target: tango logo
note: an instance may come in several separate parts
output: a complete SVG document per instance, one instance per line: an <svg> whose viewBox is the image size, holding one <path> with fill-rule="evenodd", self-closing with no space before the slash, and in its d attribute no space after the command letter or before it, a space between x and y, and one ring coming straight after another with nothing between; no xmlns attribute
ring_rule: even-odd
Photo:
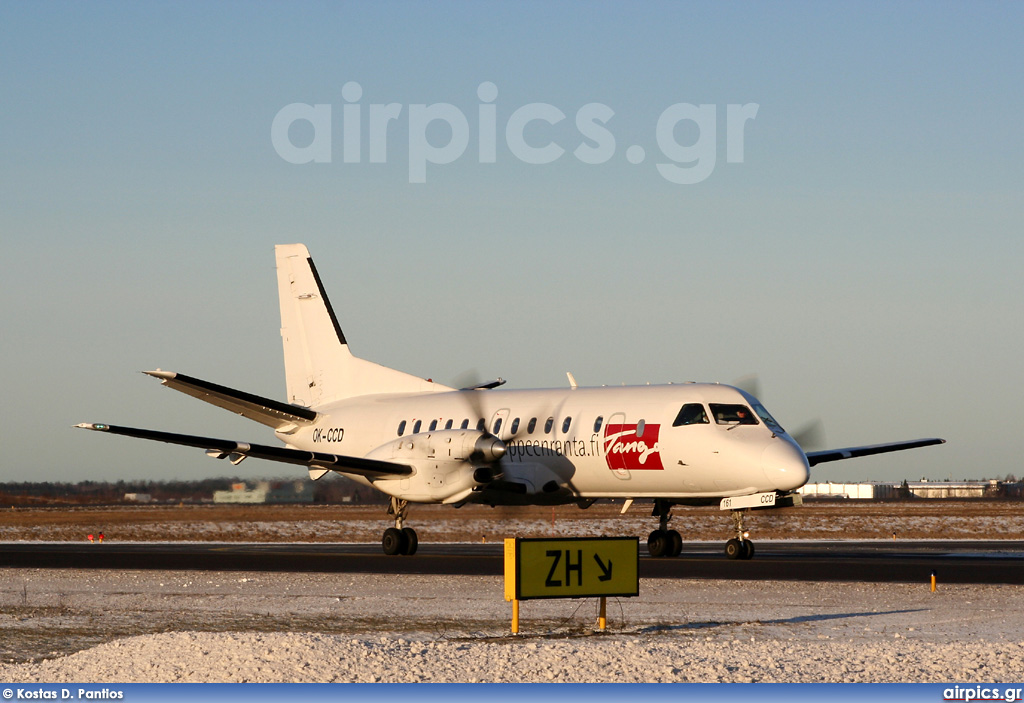
<svg viewBox="0 0 1024 703"><path fill-rule="evenodd" d="M641 424L607 424L604 431L604 452L608 467L613 470L663 470L659 442L660 424Z"/></svg>

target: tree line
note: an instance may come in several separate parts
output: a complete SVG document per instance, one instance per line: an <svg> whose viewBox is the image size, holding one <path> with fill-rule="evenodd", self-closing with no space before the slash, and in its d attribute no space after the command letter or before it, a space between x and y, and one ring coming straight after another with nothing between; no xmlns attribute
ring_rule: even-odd
<svg viewBox="0 0 1024 703"><path fill-rule="evenodd" d="M220 477L197 480L133 480L62 482L0 482L0 506L39 506L125 504L139 502L127 496L148 496L151 503L203 503L212 502L214 492L229 490L238 483L256 484L254 480L235 477ZM297 480L314 484L314 503L364 503L377 504L386 502L386 496L373 489L335 475L329 475L315 482L304 479L262 479L272 482L293 483Z"/></svg>

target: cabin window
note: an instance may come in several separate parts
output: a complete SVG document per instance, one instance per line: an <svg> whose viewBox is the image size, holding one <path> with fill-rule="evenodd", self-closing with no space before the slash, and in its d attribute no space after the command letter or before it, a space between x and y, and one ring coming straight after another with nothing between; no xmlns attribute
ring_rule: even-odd
<svg viewBox="0 0 1024 703"><path fill-rule="evenodd" d="M683 406L679 412L673 423L673 427L697 424L710 424L703 405L699 403L688 403Z"/></svg>
<svg viewBox="0 0 1024 703"><path fill-rule="evenodd" d="M599 433L603 423L603 416L598 416L595 421L594 426L594 433Z"/></svg>
<svg viewBox="0 0 1024 703"><path fill-rule="evenodd" d="M414 424L413 429L413 434L418 434L420 433L421 425L422 424L420 420L416 420Z"/></svg>
<svg viewBox="0 0 1024 703"><path fill-rule="evenodd" d="M562 433L568 433L571 424L572 418L570 417L566 417L562 425Z"/></svg>
<svg viewBox="0 0 1024 703"><path fill-rule="evenodd" d="M404 435L407 423L405 420L402 420L398 427L397 435L402 436Z"/></svg>
<svg viewBox="0 0 1024 703"><path fill-rule="evenodd" d="M429 431L433 432L434 431L436 430L438 423L439 422L435 419L436 420L432 420L429 426Z"/></svg>
<svg viewBox="0 0 1024 703"><path fill-rule="evenodd" d="M519 428L520 422L520 418L516 417L512 422L510 429L510 434L515 435Z"/></svg>
<svg viewBox="0 0 1024 703"><path fill-rule="evenodd" d="M644 433L645 427L645 420L641 419L637 422L636 437L638 438L642 438Z"/></svg>
<svg viewBox="0 0 1024 703"><path fill-rule="evenodd" d="M710 403L711 414L715 417L717 424L732 425L757 425L758 421L753 412L746 405L740 404L720 404Z"/></svg>
<svg viewBox="0 0 1024 703"><path fill-rule="evenodd" d="M460 425L460 429L465 430L467 430L469 425L469 421L468 419L464 419Z"/></svg>
<svg viewBox="0 0 1024 703"><path fill-rule="evenodd" d="M502 418L498 416L495 420L493 425L492 434L497 435L500 431L502 424Z"/></svg>
<svg viewBox="0 0 1024 703"><path fill-rule="evenodd" d="M448 430L452 429L453 425L453 421L454 420L450 419L446 421L445 425L445 429Z"/></svg>
<svg viewBox="0 0 1024 703"><path fill-rule="evenodd" d="M545 433L551 433L554 423L554 417L549 417L546 421L545 426L545 430L544 428Z"/></svg>
<svg viewBox="0 0 1024 703"><path fill-rule="evenodd" d="M481 419L478 420L476 428L479 431L484 431L486 427L485 420L481 418Z"/></svg>
<svg viewBox="0 0 1024 703"><path fill-rule="evenodd" d="M529 434L533 434L536 428L537 418L533 417L535 418L531 418L528 424L527 430Z"/></svg>

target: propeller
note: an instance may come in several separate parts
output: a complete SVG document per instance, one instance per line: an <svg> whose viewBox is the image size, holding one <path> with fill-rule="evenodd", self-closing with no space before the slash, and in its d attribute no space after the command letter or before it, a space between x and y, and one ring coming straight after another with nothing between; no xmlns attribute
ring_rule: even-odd
<svg viewBox="0 0 1024 703"><path fill-rule="evenodd" d="M470 369L457 376L453 385L463 397L470 410L470 423L478 423L481 419L485 421L483 431L489 433L486 424L487 418L482 407L482 397L476 394L487 389L495 387L504 382L500 379L490 383L482 381L479 372L475 369ZM471 428L479 425L471 424Z"/></svg>
<svg viewBox="0 0 1024 703"><path fill-rule="evenodd" d="M456 391L462 396L469 408L469 416L471 424L470 429L475 429L483 421L483 434L477 442L477 447L486 446L489 450L476 452L469 458L476 468L475 475L476 480L481 483L488 483L501 477L501 472L498 468L498 462L505 452L505 445L498 437L492 434L486 423L488 419L482 405L483 398L481 394L505 383L502 378L482 383L477 369L471 369L456 377L453 386L460 390Z"/></svg>
<svg viewBox="0 0 1024 703"><path fill-rule="evenodd" d="M800 446L806 452L824 449L826 444L824 426L820 419L816 418L802 425L789 434Z"/></svg>

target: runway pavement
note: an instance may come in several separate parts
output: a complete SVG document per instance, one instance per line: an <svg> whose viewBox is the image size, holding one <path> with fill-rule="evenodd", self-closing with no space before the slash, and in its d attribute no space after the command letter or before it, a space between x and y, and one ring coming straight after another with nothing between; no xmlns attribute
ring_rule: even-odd
<svg viewBox="0 0 1024 703"><path fill-rule="evenodd" d="M650 558L642 542L639 573L642 578L693 578L759 580L897 582L928 582L933 571L940 582L1024 584L1024 541L927 541L923 542L875 541L782 542L762 541L756 543L756 555L751 561L733 561L725 558L719 543L687 543L680 557ZM414 556L385 556L379 544L132 543L0 542L0 567L103 569L158 569L227 571L341 572L364 573L493 575L503 573L503 546L499 543L469 544L422 544Z"/></svg>

